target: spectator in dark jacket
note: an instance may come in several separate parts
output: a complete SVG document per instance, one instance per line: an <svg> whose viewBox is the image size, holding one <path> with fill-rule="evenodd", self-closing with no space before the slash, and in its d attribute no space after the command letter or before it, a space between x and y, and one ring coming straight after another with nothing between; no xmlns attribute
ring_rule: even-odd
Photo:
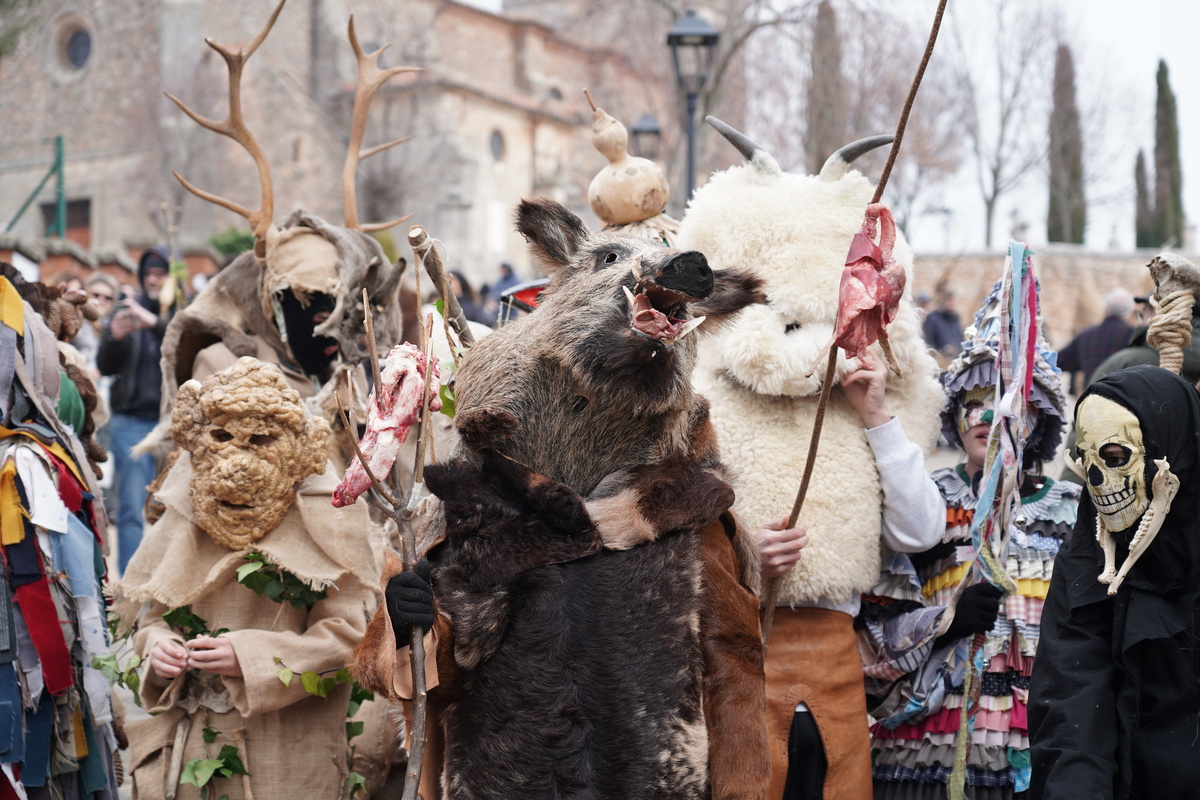
<svg viewBox="0 0 1200 800"><path fill-rule="evenodd" d="M953 291L938 288L938 306L926 315L923 324L923 333L926 343L937 353L940 366L944 367L960 353L963 336L961 320L955 308L956 299Z"/></svg>
<svg viewBox="0 0 1200 800"><path fill-rule="evenodd" d="M155 478L155 463L152 454L134 458L130 452L155 426L159 417L162 377L160 366L160 349L169 317L159 313L159 294L170 268L167 248L157 247L143 253L138 263L138 275L141 291L137 298L125 300L105 322L97 355L97 365L102 375L116 375L110 394L112 414L109 426L118 496L117 526L118 532L118 565L122 574L141 540L146 487Z"/></svg>
<svg viewBox="0 0 1200 800"><path fill-rule="evenodd" d="M1064 348L1060 351L1057 363L1060 369L1082 375L1082 383L1076 390L1081 391L1091 383L1093 374L1097 367L1111 355L1129 344L1133 330L1127 321L1134 304L1133 296L1128 290L1118 287L1107 292L1104 297L1105 317L1101 323L1083 330Z"/></svg>

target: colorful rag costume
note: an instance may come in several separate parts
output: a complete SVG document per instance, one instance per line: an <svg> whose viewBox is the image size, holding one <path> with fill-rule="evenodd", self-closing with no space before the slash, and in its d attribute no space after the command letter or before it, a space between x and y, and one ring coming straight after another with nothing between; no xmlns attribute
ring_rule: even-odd
<svg viewBox="0 0 1200 800"><path fill-rule="evenodd" d="M106 608L101 588L105 573L103 532L107 524L83 448L73 430L57 418L54 408L74 387L61 371L55 336L9 280L0 276L0 551L5 567L0 576L0 798L14 798L36 792L93 800L116 798L119 785L113 762L118 748L110 686L92 660L109 654Z"/></svg>
<svg viewBox="0 0 1200 800"><path fill-rule="evenodd" d="M996 622L986 633L958 638L941 636L949 624L946 612L956 604L962 586L975 583L977 510L985 469L972 480L963 466L935 471L932 476L946 507L945 531L940 543L922 553L890 555L881 581L865 598L860 618L860 639L874 723L871 727L875 800L943 800L957 759L962 759L968 795L977 800L1008 798L1028 788L1030 778L1027 712L1029 681L1040 634L1040 618L1054 559L1075 524L1079 487L1020 471L1020 502L1003 537L996 560L1016 586L1001 602ZM1010 367L1000 343L1001 281L985 301L959 357L947 369L942 379L950 402L943 414L943 433L948 441L959 443L966 429L991 422L998 412L988 405L998 383L997 360ZM1028 406L1024 424L1027 462L1052 459L1061 440L1063 397L1052 354L1036 338ZM978 709L968 721L966 739L961 729L963 709L972 705L964 694L975 639L975 672L978 676ZM963 406L981 397L983 404L968 415Z"/></svg>
<svg viewBox="0 0 1200 800"><path fill-rule="evenodd" d="M893 554L886 568L890 580L863 604L863 634L877 660L867 665L868 685L885 699L872 711L878 720L871 728L877 798L943 798L955 755L955 741L962 711L963 682L969 639L935 643L937 628L954 589L974 560L970 532L977 497L962 466L935 471L932 476L946 504L946 530L941 544L919 555ZM1030 673L1039 638L1041 613L1055 556L1074 525L1079 487L1045 479L1039 484L1028 481L1021 500L1026 527L1012 529L1005 566L1018 582L1019 594L1004 599L996 625L987 634L983 648L982 713L976 717L967 777L979 797L1009 797L1028 786L1029 770L1026 712ZM910 608L909 614L896 616L897 609ZM993 790L981 795L982 786Z"/></svg>
<svg viewBox="0 0 1200 800"><path fill-rule="evenodd" d="M1200 397L1190 383L1157 366L1138 366L1112 373L1094 382L1076 405L1077 427L1081 410L1092 398L1104 398L1135 415L1141 451L1127 454L1145 460L1144 479L1128 481L1142 501L1154 500L1151 477L1157 472L1156 460L1166 460L1179 485L1162 525L1113 596L1098 579L1106 563L1096 538L1098 511L1091 493L1102 490L1108 468L1088 465L1089 489L1083 500L1074 535L1058 556L1044 612L1041 648L1033 674L1029 712L1033 762L1032 798L1161 798L1171 800L1195 797L1200 783L1200 745L1195 734L1200 720L1200 665L1197 657L1200 583ZM1103 431L1108 442L1134 450L1130 429ZM1136 524L1114 534L1118 559L1124 559Z"/></svg>

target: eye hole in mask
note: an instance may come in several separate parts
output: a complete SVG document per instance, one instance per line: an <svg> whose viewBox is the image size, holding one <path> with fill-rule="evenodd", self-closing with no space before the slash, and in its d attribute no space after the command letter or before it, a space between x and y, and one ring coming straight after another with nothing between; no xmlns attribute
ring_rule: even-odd
<svg viewBox="0 0 1200 800"><path fill-rule="evenodd" d="M961 434L965 434L973 428L982 424L991 425L994 419L994 387L975 387L964 394L958 412L958 429Z"/></svg>

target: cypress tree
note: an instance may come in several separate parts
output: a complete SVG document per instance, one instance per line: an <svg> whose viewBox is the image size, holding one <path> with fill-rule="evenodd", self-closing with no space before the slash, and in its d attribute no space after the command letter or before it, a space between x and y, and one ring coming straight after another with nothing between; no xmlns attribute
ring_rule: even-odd
<svg viewBox="0 0 1200 800"><path fill-rule="evenodd" d="M1161 246L1170 242L1176 247L1183 247L1184 213L1182 203L1182 181L1175 97L1169 83L1168 72L1165 62L1160 60L1157 73L1157 91L1155 125L1156 130L1155 153L1155 211L1159 240L1151 246Z"/></svg>
<svg viewBox="0 0 1200 800"><path fill-rule="evenodd" d="M1159 246L1162 242L1157 226L1155 211L1151 203L1150 191L1147 182L1147 176L1144 151L1139 150L1136 161L1135 170L1136 200L1136 217L1135 221L1136 237L1136 246L1140 248L1153 248Z"/></svg>
<svg viewBox="0 0 1200 800"><path fill-rule="evenodd" d="M804 145L809 173L816 173L829 155L844 144L846 123L845 116L846 103L842 64L841 40L838 32L836 14L829 0L822 0L818 6L813 34L808 85Z"/></svg>
<svg viewBox="0 0 1200 800"><path fill-rule="evenodd" d="M1070 48L1063 43L1057 47L1053 89L1053 108L1050 120L1049 179L1049 201L1047 223L1048 241L1082 243L1086 224L1086 201L1084 190L1082 139L1078 109L1076 102L1073 60Z"/></svg>

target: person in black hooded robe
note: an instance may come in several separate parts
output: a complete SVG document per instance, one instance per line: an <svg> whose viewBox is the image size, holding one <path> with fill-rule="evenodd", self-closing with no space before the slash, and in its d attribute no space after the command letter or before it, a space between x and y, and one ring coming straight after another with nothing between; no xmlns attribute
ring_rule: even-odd
<svg viewBox="0 0 1200 800"><path fill-rule="evenodd" d="M1159 367L1141 366L1114 373L1093 384L1076 404L1076 425L1084 430L1097 419L1095 396L1112 401L1135 416L1138 424L1115 424L1088 437L1080 451L1087 486L1073 537L1057 557L1042 619L1040 650L1031 678L1029 717L1032 757L1031 798L1192 798L1200 796L1200 695L1197 602L1200 592L1200 394L1185 380ZM1103 520L1114 536L1119 568L1153 492L1152 480L1159 468L1155 462L1165 458L1180 483L1161 528L1114 593L1097 579L1105 569L1104 553L1097 540L1098 506L1107 509ZM1134 497L1133 507L1144 511L1119 531L1112 502L1114 481L1124 467L1136 468L1139 457L1144 461L1142 484L1128 476L1123 489ZM1108 404L1098 418L1119 419L1122 411Z"/></svg>

